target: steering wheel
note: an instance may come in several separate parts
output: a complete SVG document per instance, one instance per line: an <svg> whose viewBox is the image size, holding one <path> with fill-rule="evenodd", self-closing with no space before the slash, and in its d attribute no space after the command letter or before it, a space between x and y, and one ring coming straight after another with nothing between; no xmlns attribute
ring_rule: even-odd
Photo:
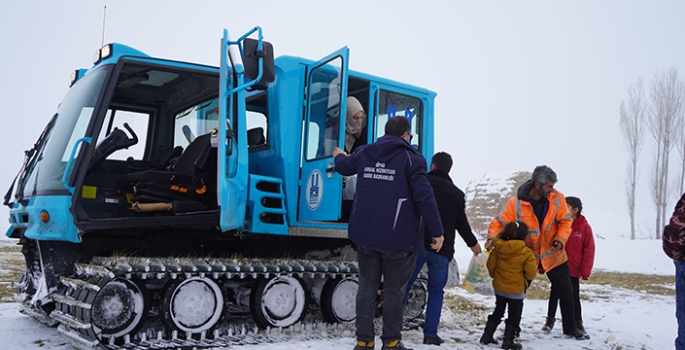
<svg viewBox="0 0 685 350"><path fill-rule="evenodd" d="M138 143L138 137L131 127L126 123L122 124L126 130L131 134L131 138L122 130L115 127L114 130L101 141L96 146L90 166L92 168L108 157L111 154L118 150L127 148Z"/></svg>

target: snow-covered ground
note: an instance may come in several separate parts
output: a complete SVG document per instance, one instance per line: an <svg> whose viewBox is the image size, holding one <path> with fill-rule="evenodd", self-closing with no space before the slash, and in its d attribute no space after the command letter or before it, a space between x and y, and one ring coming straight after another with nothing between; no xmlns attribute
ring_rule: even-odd
<svg viewBox="0 0 685 350"><path fill-rule="evenodd" d="M584 341L562 338L559 321L550 335L540 332L546 313L546 300L526 300L523 313L521 343L525 349L672 349L676 333L675 302L673 297L654 295L648 293L591 284L592 276L589 283L581 284L581 293L591 298L582 304L585 326L592 339ZM618 239L597 240L596 270L663 275L674 276L674 266L661 249L661 240L633 240ZM1 303L0 308L0 336L2 349L40 349L60 350L73 349L57 333L56 329L46 327L19 313L17 303ZM474 349L499 348L493 344L488 347L478 344L483 329L482 325L485 320L473 320L452 312L448 300L445 304L439 334L448 342L439 348L456 349ZM352 331L345 331L342 338L326 340L300 340L283 343L252 345L233 347L243 350L275 350L306 349L329 350L352 349L354 345L354 335ZM476 304L485 306L489 310L494 309L494 298L470 293L460 286L448 289L446 301L451 294L467 298ZM403 331L405 345L418 350L439 349L433 346L423 344L421 330ZM470 251L458 241L456 257L463 275L470 259Z"/></svg>

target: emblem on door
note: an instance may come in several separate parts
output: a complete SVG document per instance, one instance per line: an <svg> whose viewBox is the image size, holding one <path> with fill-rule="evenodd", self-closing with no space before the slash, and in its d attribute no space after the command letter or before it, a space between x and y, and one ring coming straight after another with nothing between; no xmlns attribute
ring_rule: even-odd
<svg viewBox="0 0 685 350"><path fill-rule="evenodd" d="M310 174L307 181L306 190L306 196L307 206L312 210L316 210L320 204L323 196L323 189L324 191L322 173L318 169L314 169Z"/></svg>

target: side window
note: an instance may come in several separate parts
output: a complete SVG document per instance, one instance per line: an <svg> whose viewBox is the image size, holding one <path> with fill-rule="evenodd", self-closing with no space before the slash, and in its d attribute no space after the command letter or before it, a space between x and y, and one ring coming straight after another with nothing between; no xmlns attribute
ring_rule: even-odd
<svg viewBox="0 0 685 350"><path fill-rule="evenodd" d="M174 124L174 147L180 146L184 149L198 136L208 133L214 128L218 128L218 100L215 99L189 108L175 115Z"/></svg>
<svg viewBox="0 0 685 350"><path fill-rule="evenodd" d="M246 104L246 118L248 141L248 149L257 149L268 143L268 131L267 127L268 123L268 113L267 94L265 92L253 97L248 97Z"/></svg>
<svg viewBox="0 0 685 350"><path fill-rule="evenodd" d="M376 138L383 136L385 133L385 124L390 117L397 116L403 116L409 119L412 133L412 139L411 143L414 148L420 151L421 141L420 139L421 131L423 107L420 99L416 97L385 90L380 90L376 120L376 126L377 133Z"/></svg>
<svg viewBox="0 0 685 350"><path fill-rule="evenodd" d="M334 147L338 144L340 120L340 114L341 78L343 61L341 57L337 57L325 64L314 69L310 75L308 101L308 112L306 158L308 160L332 156Z"/></svg>
<svg viewBox="0 0 685 350"><path fill-rule="evenodd" d="M130 156L135 160L143 160L146 148L149 123L151 118L149 113L136 112L123 110L109 109L106 116L105 121L98 137L98 140L102 140L116 128L125 131L129 137L128 132L124 126L126 122L138 137L138 143L127 148L118 150L111 154L107 159L114 160L127 160Z"/></svg>

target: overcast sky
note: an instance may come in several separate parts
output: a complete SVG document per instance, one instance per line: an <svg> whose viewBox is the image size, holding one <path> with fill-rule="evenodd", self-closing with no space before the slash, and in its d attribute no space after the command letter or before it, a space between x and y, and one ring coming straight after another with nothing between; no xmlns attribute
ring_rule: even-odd
<svg viewBox="0 0 685 350"><path fill-rule="evenodd" d="M437 92L435 150L451 152L456 163L450 174L460 188L490 172L529 170L540 164L550 165L559 175L558 191L582 198L586 215L598 234L628 236L629 228L624 187L627 160L618 126L620 102L627 99L628 86L642 76L648 88L655 72L662 72L674 65L685 78L685 1L342 1L101 1L26 1L4 1L0 13L0 99L3 149L0 185L3 195L21 165L24 150L31 147L67 90L67 78L75 68L91 67L93 53L102 45L103 9L107 5L104 41L125 43L152 56L219 65L219 40L225 27L234 38L259 24L278 55L291 54L316 60L345 45L350 48L350 68L431 89ZM652 154L649 137L641 158L638 216L640 230L653 233L655 211L647 190ZM679 195L675 189L671 200L674 204Z"/></svg>

